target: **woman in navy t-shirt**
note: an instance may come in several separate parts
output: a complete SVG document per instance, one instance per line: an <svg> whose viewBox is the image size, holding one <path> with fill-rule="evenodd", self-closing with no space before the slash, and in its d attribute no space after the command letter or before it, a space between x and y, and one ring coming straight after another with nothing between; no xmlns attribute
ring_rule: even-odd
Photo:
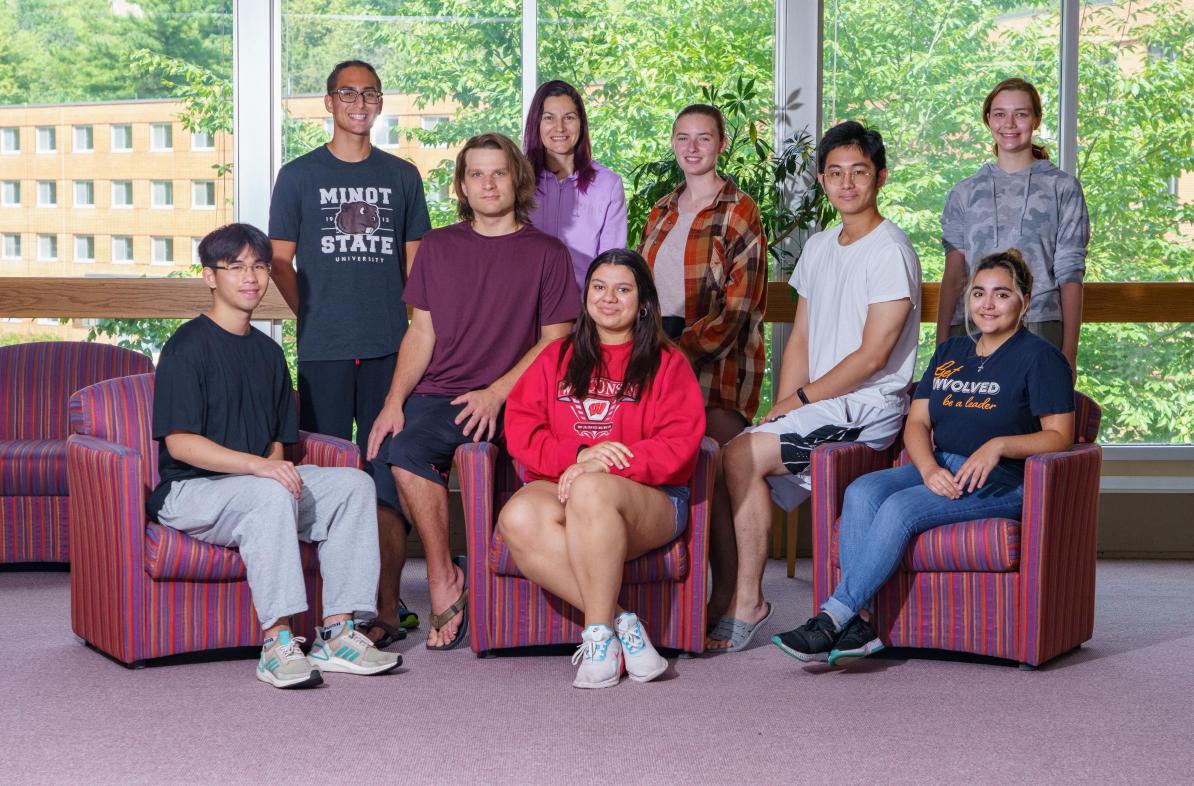
<svg viewBox="0 0 1194 786"><path fill-rule="evenodd" d="M967 335L951 338L939 345L915 392L904 434L910 464L865 475L847 487L839 529L839 558L843 578L818 615L797 629L775 636L772 642L800 661L828 660L830 664L871 654L883 647L870 623L866 606L897 568L911 539L917 534L948 523L993 517L1020 518L1023 498L1024 458L1034 454L1067 450L1072 445L1074 400L1071 367L1058 349L1029 332L1022 324L1032 290L1032 275L1016 248L985 257L976 266L967 289Z"/></svg>

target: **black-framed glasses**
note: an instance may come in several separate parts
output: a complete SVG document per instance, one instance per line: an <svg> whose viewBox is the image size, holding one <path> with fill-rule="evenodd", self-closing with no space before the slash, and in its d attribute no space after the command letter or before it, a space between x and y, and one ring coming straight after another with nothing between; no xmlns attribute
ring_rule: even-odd
<svg viewBox="0 0 1194 786"><path fill-rule="evenodd" d="M242 274L250 270L255 274L259 275L264 274L269 274L272 269L271 263L261 262L250 264L239 262L235 262L227 265L218 265L214 266L216 269L229 271L238 274Z"/></svg>
<svg viewBox="0 0 1194 786"><path fill-rule="evenodd" d="M350 87L343 87L332 91L342 102L350 104L356 102L358 96L364 99L365 104L379 104L383 94L380 90L369 88L359 91Z"/></svg>

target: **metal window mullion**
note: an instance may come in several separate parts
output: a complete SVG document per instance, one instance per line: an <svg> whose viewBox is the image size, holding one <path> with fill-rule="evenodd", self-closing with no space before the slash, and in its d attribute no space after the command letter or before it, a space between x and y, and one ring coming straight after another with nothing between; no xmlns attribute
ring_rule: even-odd
<svg viewBox="0 0 1194 786"><path fill-rule="evenodd" d="M521 77L522 93L522 114L520 120L525 118L529 111L531 102L538 86L537 65L537 49L538 31L537 27L538 7L538 0L523 0L522 11L521 52L520 63L522 71Z"/></svg>
<svg viewBox="0 0 1194 786"><path fill-rule="evenodd" d="M1060 23L1059 27L1060 43L1059 84L1059 168L1076 176L1077 148L1077 126L1079 67L1079 48L1081 0L1060 0Z"/></svg>

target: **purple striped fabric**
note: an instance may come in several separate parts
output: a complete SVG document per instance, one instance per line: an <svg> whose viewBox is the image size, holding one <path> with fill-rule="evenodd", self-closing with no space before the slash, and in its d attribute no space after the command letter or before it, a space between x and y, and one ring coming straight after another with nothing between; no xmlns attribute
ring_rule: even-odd
<svg viewBox="0 0 1194 786"><path fill-rule="evenodd" d="M246 578L246 567L235 549L206 544L180 532L155 523L149 523L146 529L145 546L145 571L152 579L180 579L200 581L238 581ZM300 543L300 554L304 572L309 573L318 570L318 551L314 544Z"/></svg>
<svg viewBox="0 0 1194 786"><path fill-rule="evenodd" d="M1101 409L1085 395L1075 393L1075 446L1069 451L1030 457L1026 462L1022 521L990 519L947 525L922 534L911 543L899 570L875 596L875 627L888 645L945 649L1010 659L1036 666L1078 646L1093 635L1095 567L1101 449L1094 442L1101 422ZM813 493L814 611L827 599L840 579L837 557L837 526L846 485L868 469L866 449L856 445L828 445L815 449L812 461Z"/></svg>
<svg viewBox="0 0 1194 786"><path fill-rule="evenodd" d="M260 645L261 632L239 557L233 549L206 545L146 521L145 494L156 482L156 443L149 437L154 377L145 374L99 383L77 392L71 402L71 423L76 432L68 438L67 480L73 502L70 512L72 629L82 639L121 662L132 663L162 656L209 649ZM310 636L319 618L322 586L315 547L302 546L309 611L291 618L296 633ZM359 454L354 444L328 437L302 434L296 456L316 456L339 466L358 466Z"/></svg>
<svg viewBox="0 0 1194 786"><path fill-rule="evenodd" d="M71 394L78 389L106 379L152 371L152 360L145 355L119 347L97 343L64 342L40 342L0 347L0 436L0 440L47 439L65 439L68 434L68 404Z"/></svg>
<svg viewBox="0 0 1194 786"><path fill-rule="evenodd" d="M0 347L0 508L5 514L0 520L0 563L23 562L69 562L69 547L66 448L68 402L73 391L101 380L152 370L152 362L148 357L119 347L83 342L39 342Z"/></svg>
<svg viewBox="0 0 1194 786"><path fill-rule="evenodd" d="M0 442L0 487L4 495L57 496L66 494L66 444L64 440L25 440Z"/></svg>
<svg viewBox="0 0 1194 786"><path fill-rule="evenodd" d="M514 647L579 642L583 618L582 613L523 578L496 573L490 550L495 538L496 500L506 499L518 482L508 457L499 457L498 447L488 443L462 445L455 454L464 507L469 558L468 564L470 627L470 643L475 652ZM625 581L618 602L639 615L656 645L696 653L703 651L705 606L707 585L709 511L717 446L706 438L692 483L688 527L680 539L662 550L682 547L689 564L682 581L660 580L631 584Z"/></svg>

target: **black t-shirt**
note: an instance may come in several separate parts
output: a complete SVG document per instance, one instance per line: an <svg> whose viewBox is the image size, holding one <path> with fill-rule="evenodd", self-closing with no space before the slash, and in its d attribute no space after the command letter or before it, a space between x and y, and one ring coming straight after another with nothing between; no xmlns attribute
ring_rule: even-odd
<svg viewBox="0 0 1194 786"><path fill-rule="evenodd" d="M403 303L404 243L420 239L431 228L421 179L414 165L374 147L368 159L355 163L338 160L324 145L282 167L276 181L270 206L269 237L295 243L300 309L297 340L299 358L304 361L341 360L380 357L396 352L408 323Z"/></svg>
<svg viewBox="0 0 1194 786"><path fill-rule="evenodd" d="M192 466L171 456L164 437L177 430L201 435L228 449L265 457L273 442L292 443L298 440L297 415L289 373L281 347L255 328L246 336L227 332L204 314L182 325L163 347L155 377L152 431L159 444L159 483L146 502L150 517L156 519L173 481L221 474Z"/></svg>
<svg viewBox="0 0 1194 786"><path fill-rule="evenodd" d="M951 338L939 345L915 391L913 399L928 399L934 441L938 449L968 457L991 438L1035 433L1041 430L1040 416L1073 412L1074 396L1071 369L1061 352L1047 342L1021 328L984 361L978 358L974 341L966 336ZM1024 461L1004 458L999 464L1019 477L1023 477Z"/></svg>

